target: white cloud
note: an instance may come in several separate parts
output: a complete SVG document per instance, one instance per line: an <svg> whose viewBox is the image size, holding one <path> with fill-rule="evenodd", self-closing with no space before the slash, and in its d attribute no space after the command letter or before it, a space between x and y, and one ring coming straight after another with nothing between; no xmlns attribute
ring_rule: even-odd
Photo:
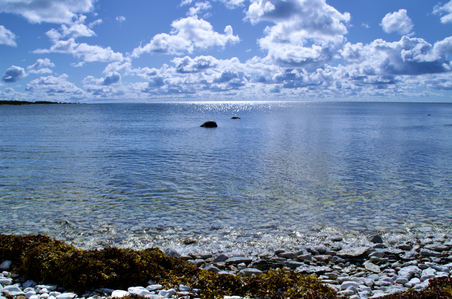
<svg viewBox="0 0 452 299"><path fill-rule="evenodd" d="M187 15L191 16L195 16L199 14L202 11L210 9L212 7L208 1L204 2L196 2L194 7L191 7L187 13Z"/></svg>
<svg viewBox="0 0 452 299"><path fill-rule="evenodd" d="M244 4L245 0L220 0L220 2L224 3L228 8L233 9L239 7L244 6Z"/></svg>
<svg viewBox="0 0 452 299"><path fill-rule="evenodd" d="M68 76L65 74L62 75L57 77L51 76L43 77L30 81L26 86L25 90L32 94L35 97L39 97L51 99L53 100L64 101L70 98L81 98L85 96L83 90L77 87L72 83L67 81Z"/></svg>
<svg viewBox="0 0 452 299"><path fill-rule="evenodd" d="M2 44L16 47L17 45L15 41L16 35L2 25L0 25L0 45Z"/></svg>
<svg viewBox="0 0 452 299"><path fill-rule="evenodd" d="M116 21L118 21L120 23L124 22L125 20L126 22L126 18L123 16L118 16L117 18L116 16Z"/></svg>
<svg viewBox="0 0 452 299"><path fill-rule="evenodd" d="M433 13L436 14L442 15L441 18L441 22L445 24L445 23L449 23L452 22L452 1L449 2L442 6L440 5L439 4L434 7Z"/></svg>
<svg viewBox="0 0 452 299"><path fill-rule="evenodd" d="M410 33L414 25L412 21L407 14L407 10L401 8L399 11L391 13L386 14L382 21L381 25L384 31L388 33L396 32L400 34L406 34Z"/></svg>
<svg viewBox="0 0 452 299"><path fill-rule="evenodd" d="M70 28L66 24L62 24L59 30L53 28L45 33L51 40L56 41L63 38L68 37L74 38L81 37L90 37L96 35L94 31L90 29L95 25L91 25L97 22L97 23L101 23L101 20L98 20L93 23L91 23L89 27L83 24L87 16L80 16L78 20L70 24Z"/></svg>
<svg viewBox="0 0 452 299"><path fill-rule="evenodd" d="M109 47L105 48L95 45L89 45L85 43L76 43L72 37L68 41L57 41L49 50L45 49L39 49L34 51L34 53L62 53L71 54L81 60L85 62L103 62L122 61L124 58L122 54L114 51Z"/></svg>
<svg viewBox="0 0 452 299"><path fill-rule="evenodd" d="M194 1L192 0L182 0L180 6L189 5Z"/></svg>
<svg viewBox="0 0 452 299"><path fill-rule="evenodd" d="M451 63L446 58L448 53L452 53L452 37L437 42L433 45L420 38L411 38L404 35L398 42L388 42L380 39L376 40L369 44L365 45L361 43L355 44L348 43L339 52L348 64L341 68L336 68L342 72L342 83L347 83L357 86L366 87L366 89L373 87L379 89L397 88L399 91L404 88L414 88L422 85L425 80L423 76L433 76L441 74L451 73ZM430 86L441 86L438 84Z"/></svg>
<svg viewBox="0 0 452 299"><path fill-rule="evenodd" d="M29 22L34 23L48 22L53 23L70 23L77 13L85 13L91 11L95 0L2 0L0 3L0 11L8 13L12 13L19 14L26 18Z"/></svg>
<svg viewBox="0 0 452 299"><path fill-rule="evenodd" d="M350 21L350 14L346 13L342 14L333 7L327 4L325 0L278 0L274 1L266 0L254 0L246 12L246 19L255 24L262 21L269 21L273 22L277 25L269 29L267 33L273 36L275 40L286 41L291 41L302 38L327 38L345 34L348 32L345 24Z"/></svg>
<svg viewBox="0 0 452 299"><path fill-rule="evenodd" d="M177 20L172 23L173 30L170 34L162 33L155 36L152 39L149 43L142 47L141 46L133 50L132 57L137 57L144 53L181 54L185 52L191 53L196 49L207 49L215 46L222 47L229 43L237 43L240 41L239 37L233 35L233 31L231 26L226 26L225 30L225 34L220 34L214 31L212 25L208 22L195 16Z"/></svg>
<svg viewBox="0 0 452 299"><path fill-rule="evenodd" d="M265 36L257 41L262 49L268 51L268 57L275 63L282 66L291 67L306 67L315 68L331 61L337 48L341 48L344 40L344 34L348 33L346 25L350 19L350 13L344 13L342 14L322 0L279 0L275 1L263 0L254 0L246 12L246 19L255 24L262 21L269 21L275 23L275 26L265 28Z"/></svg>
<svg viewBox="0 0 452 299"><path fill-rule="evenodd" d="M49 69L49 67L55 67L54 63L53 63L47 58L43 59L38 59L35 64L28 66L27 69L29 73L41 74L48 73L52 73L52 70Z"/></svg>
<svg viewBox="0 0 452 299"><path fill-rule="evenodd" d="M103 20L102 22L102 19L98 19L94 21L90 23L89 23L88 27L91 28L95 27L94 26L102 24Z"/></svg>
<svg viewBox="0 0 452 299"><path fill-rule="evenodd" d="M7 70L5 74L2 78L2 81L8 83L12 83L16 82L27 75L24 69L20 67L14 65L7 69Z"/></svg>
<svg viewBox="0 0 452 299"><path fill-rule="evenodd" d="M92 76L87 76L83 81L84 84L88 83L93 82L98 85L103 86L107 86L115 84L120 82L121 80L121 76L119 73L115 72L110 72L103 78L97 79Z"/></svg>

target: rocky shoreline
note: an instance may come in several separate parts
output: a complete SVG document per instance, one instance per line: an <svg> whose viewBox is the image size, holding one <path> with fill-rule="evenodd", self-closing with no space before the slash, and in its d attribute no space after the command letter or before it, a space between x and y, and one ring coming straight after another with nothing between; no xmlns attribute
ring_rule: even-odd
<svg viewBox="0 0 452 299"><path fill-rule="evenodd" d="M301 244L297 247L276 249L272 252L256 253L249 255L234 255L232 250L228 253L193 253L189 246L172 248L166 248L165 254L185 260L203 269L216 273L243 276L259 276L270 269L285 268L296 273L315 275L324 283L337 291L337 295L355 299L362 298L375 298L394 293L425 289L431 279L450 276L452 272L452 234L432 231L403 235L378 235L349 239L341 235L332 235L319 238L317 244ZM10 295L20 299L72 299L80 296L74 293L67 293L61 288L32 281L9 272L10 262L4 260L0 267L4 271L0 278L1 290L4 295ZM99 289L86 292L82 297L86 298L107 297L122 297L135 294L152 298L196 298L200 291L183 285L176 289L165 289L157 283L150 281L144 286L132 286L127 290ZM241 298L224 296L224 298Z"/></svg>

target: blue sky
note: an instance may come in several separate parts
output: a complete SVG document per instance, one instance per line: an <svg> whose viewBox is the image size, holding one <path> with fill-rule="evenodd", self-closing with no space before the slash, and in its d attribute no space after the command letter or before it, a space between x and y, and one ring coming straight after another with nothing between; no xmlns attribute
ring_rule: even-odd
<svg viewBox="0 0 452 299"><path fill-rule="evenodd" d="M40 100L78 102L130 102L224 100L293 100L308 101L327 100L452 102L452 1L391 0L188 0L0 0L0 100Z"/></svg>

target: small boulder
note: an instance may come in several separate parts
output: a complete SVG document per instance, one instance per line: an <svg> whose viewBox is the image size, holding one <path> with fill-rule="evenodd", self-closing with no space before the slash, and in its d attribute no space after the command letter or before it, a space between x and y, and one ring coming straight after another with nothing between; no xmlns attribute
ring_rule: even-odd
<svg viewBox="0 0 452 299"><path fill-rule="evenodd" d="M379 235L375 235L369 240L373 243L382 244L383 242L383 240L381 236Z"/></svg>
<svg viewBox="0 0 452 299"><path fill-rule="evenodd" d="M214 121L208 121L204 122L201 126L201 127L210 128L214 128L218 127L217 123Z"/></svg>
<svg viewBox="0 0 452 299"><path fill-rule="evenodd" d="M242 119L239 117L235 116L230 119Z"/></svg>

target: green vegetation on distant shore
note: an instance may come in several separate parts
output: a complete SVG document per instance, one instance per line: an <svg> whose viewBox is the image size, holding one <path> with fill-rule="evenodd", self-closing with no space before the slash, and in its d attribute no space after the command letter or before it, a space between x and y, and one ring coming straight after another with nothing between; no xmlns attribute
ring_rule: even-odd
<svg viewBox="0 0 452 299"><path fill-rule="evenodd" d="M58 102L46 101L37 101L33 102L25 101L4 100L0 100L0 105L25 105L44 104L75 104L73 103Z"/></svg>
<svg viewBox="0 0 452 299"><path fill-rule="evenodd" d="M245 277L230 275L218 274L201 269L186 261L166 255L160 249L152 248L143 250L121 249L112 247L99 250L84 250L63 242L41 235L16 236L0 234L0 261L12 260L12 272L44 283L57 284L67 289L81 293L94 288L105 288L126 289L131 286L141 285L145 287L150 279L166 288L176 287L182 284L199 289L201 298L222 298L227 295L250 296L254 298L338 298L336 292L331 288L323 284L314 276L298 274L284 269L270 270L259 276ZM452 298L452 282L450 277L434 279L428 288L420 292L416 291L411 291L401 294L389 295L383 298Z"/></svg>

